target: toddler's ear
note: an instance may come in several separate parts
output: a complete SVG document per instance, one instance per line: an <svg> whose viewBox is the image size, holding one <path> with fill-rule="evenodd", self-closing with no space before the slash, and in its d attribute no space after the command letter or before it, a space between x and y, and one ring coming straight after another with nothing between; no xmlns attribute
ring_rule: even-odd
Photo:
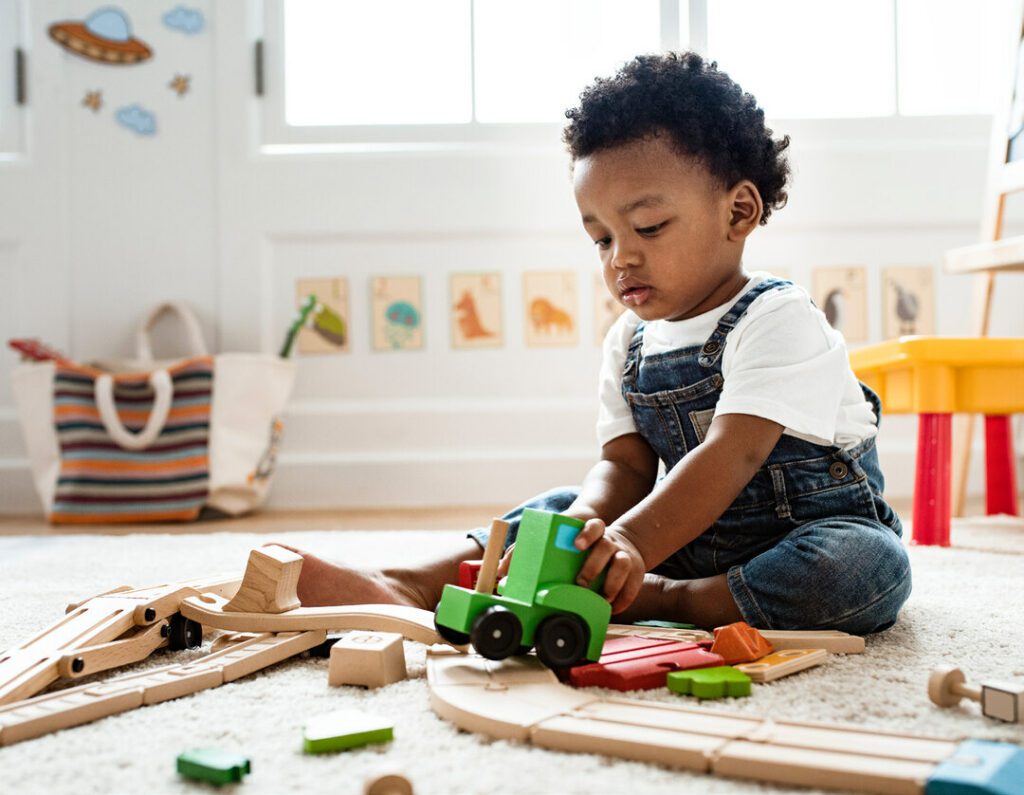
<svg viewBox="0 0 1024 795"><path fill-rule="evenodd" d="M753 231L760 223L763 211L763 202L757 187L750 180L742 180L730 189L730 218L728 238L733 241L741 241Z"/></svg>

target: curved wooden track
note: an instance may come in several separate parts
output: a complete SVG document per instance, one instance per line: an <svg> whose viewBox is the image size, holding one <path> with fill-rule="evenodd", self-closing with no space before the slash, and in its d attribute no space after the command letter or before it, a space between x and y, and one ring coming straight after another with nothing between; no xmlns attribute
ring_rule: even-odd
<svg viewBox="0 0 1024 795"><path fill-rule="evenodd" d="M925 784L941 763L954 761L959 742L822 724L775 721L745 714L598 695L593 692L566 687L533 656L495 662L435 646L428 655L427 668L431 704L436 713L465 730L497 738L517 740L552 749L606 754L626 759L658 763L693 771L776 783L897 795L925 792Z"/></svg>

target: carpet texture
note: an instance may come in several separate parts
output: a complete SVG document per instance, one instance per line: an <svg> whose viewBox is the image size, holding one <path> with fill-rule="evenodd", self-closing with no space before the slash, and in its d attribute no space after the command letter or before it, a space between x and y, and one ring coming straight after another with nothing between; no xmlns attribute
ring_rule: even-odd
<svg viewBox="0 0 1024 795"><path fill-rule="evenodd" d="M185 793L206 788L178 778L174 771L175 755L190 748L212 746L243 753L252 760L252 773L238 791L250 795L293 792L361 793L365 779L386 772L402 772L412 780L417 794L452 793L779 793L790 789L695 774L594 755L570 755L463 733L431 712L424 672L425 646L405 642L410 679L375 691L327 687L327 660L296 658L222 687L0 749L0 793ZM766 685L755 685L753 697L705 704L712 709L734 710L782 720L824 721L949 738L970 737L1024 743L1024 727L985 719L973 701L944 711L928 702L926 684L931 667L949 663L963 668L969 681L1024 678L1024 524L1015 520L966 521L954 525L954 549L911 547L915 589L895 628L869 639L864 655L834 656L818 668ZM64 604L124 584L138 587L242 569L249 549L274 537L219 533L210 535L53 536L0 538L0 650L17 644L63 613ZM439 531L293 532L277 540L351 562L373 564L416 559L453 534ZM307 718L349 707L393 719L395 740L386 746L316 757L301 753L301 727ZM203 652L160 653L124 672L186 660ZM634 694L639 698L672 702L682 699L666 690Z"/></svg>

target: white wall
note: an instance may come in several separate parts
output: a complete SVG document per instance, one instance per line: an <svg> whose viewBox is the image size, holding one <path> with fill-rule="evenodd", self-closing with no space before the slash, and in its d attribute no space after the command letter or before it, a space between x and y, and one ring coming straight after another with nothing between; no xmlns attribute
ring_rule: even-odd
<svg viewBox="0 0 1024 795"><path fill-rule="evenodd" d="M0 337L41 336L79 359L129 354L133 327L146 306L171 297L194 306L211 341L221 350L276 350L292 314L295 278L346 275L352 292L351 353L302 359L271 501L280 507L510 503L548 486L578 481L594 457L594 390L599 354L588 319L597 256L580 228L568 181L567 161L553 133L550 145L452 151L270 156L258 152L258 102L253 96L247 3L190 2L207 16L207 29L194 37L171 31L160 23L163 5L124 0L135 30L156 52L150 63L125 68L93 65L60 49L45 34L50 22L88 16L92 3L45 1L32 3L27 156L0 165ZM783 267L809 286L813 266L867 265L873 342L881 339L881 267L932 263L936 270L938 334L968 333L967 278L940 274L944 250L978 241L989 133L983 119L949 125L930 120L904 126L889 140L858 138L847 126L823 132L792 126L795 175L790 204L752 237L745 260L749 269ZM578 270L583 322L578 348L527 350L522 342L521 273L539 269ZM493 352L451 350L446 309L449 272L485 269L504 271L506 346ZM426 351L370 351L368 305L370 276L421 273L425 283ZM37 511L11 397L8 371L16 357L0 352L0 511ZM889 417L879 445L893 495L911 494L915 425L911 417ZM1024 280L1008 276L999 279L992 334L1024 334ZM140 137L114 124L113 110L138 101L158 116L157 135ZM102 88L107 105L97 115L80 105L86 91ZM177 72L192 76L191 92L181 99L165 86Z"/></svg>

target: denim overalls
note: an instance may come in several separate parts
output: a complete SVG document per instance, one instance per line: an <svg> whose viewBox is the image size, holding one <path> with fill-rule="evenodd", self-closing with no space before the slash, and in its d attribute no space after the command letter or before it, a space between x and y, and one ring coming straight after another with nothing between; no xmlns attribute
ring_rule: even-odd
<svg viewBox="0 0 1024 795"><path fill-rule="evenodd" d="M883 482L873 437L849 450L820 445L783 434L766 461L726 511L711 527L651 571L673 579L692 579L727 574L729 588L746 622L762 629L835 629L863 635L890 627L911 590L910 562L902 543L901 522L882 497ZM622 377L622 395L631 409L637 430L661 459L667 471L704 440L724 383L720 364L727 337L755 299L765 292L791 283L771 278L750 289L721 318L705 344L644 357L642 351L644 323L640 323L629 345ZM555 489L517 508L505 517L511 524L508 543L512 543L522 509L530 507L559 512L569 508L579 489ZM868 387L861 387L879 419L881 411L879 399ZM486 544L486 531L474 531L470 536Z"/></svg>

